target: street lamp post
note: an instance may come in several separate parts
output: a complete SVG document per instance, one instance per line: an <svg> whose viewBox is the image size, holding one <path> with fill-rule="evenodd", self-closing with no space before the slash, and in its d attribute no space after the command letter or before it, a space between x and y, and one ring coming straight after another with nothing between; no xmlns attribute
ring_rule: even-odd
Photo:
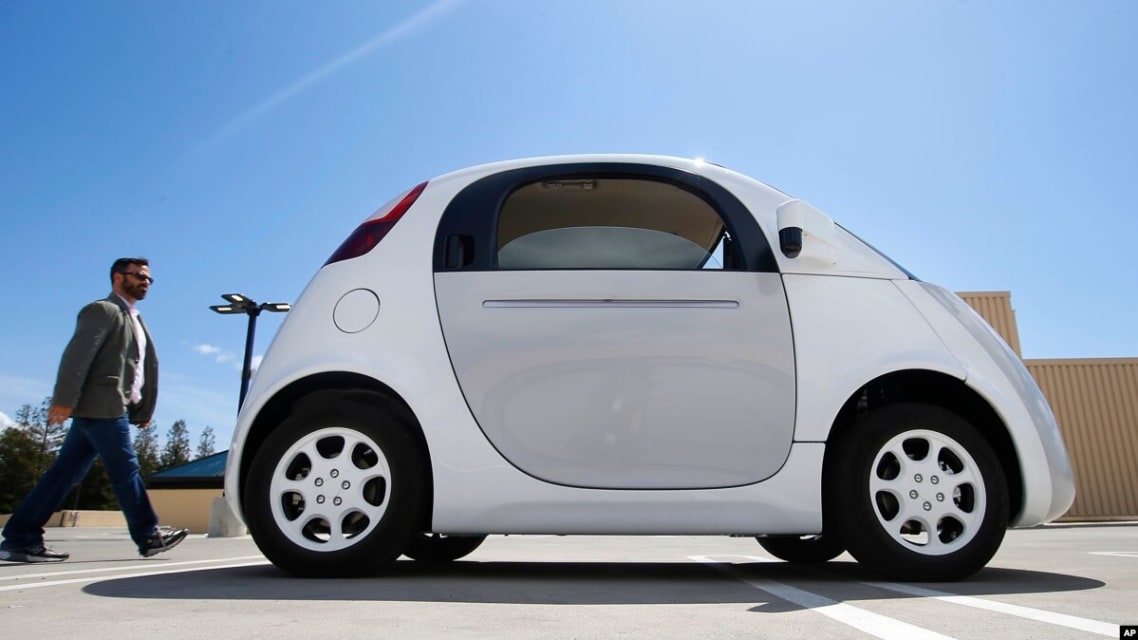
<svg viewBox="0 0 1138 640"><path fill-rule="evenodd" d="M279 312L288 312L292 306L288 303L259 303L241 294L231 293L220 296L230 304L210 306L210 309L220 314L238 314L245 313L248 317L248 322L244 354L238 409L242 406L247 392L251 375L251 364L255 332L256 320L262 311Z"/></svg>

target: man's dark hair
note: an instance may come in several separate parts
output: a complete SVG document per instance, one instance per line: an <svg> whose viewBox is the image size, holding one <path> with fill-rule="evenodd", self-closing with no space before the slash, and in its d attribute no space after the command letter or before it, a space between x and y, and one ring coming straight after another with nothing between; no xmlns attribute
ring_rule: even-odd
<svg viewBox="0 0 1138 640"><path fill-rule="evenodd" d="M135 265L138 266L148 266L148 259L144 258L127 258L125 257L115 260L110 269L110 276L113 283L113 273L126 273L129 266Z"/></svg>

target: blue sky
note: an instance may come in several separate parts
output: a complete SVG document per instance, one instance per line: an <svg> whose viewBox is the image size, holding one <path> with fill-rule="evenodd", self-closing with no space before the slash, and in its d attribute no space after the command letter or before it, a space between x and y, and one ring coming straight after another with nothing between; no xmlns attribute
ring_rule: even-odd
<svg viewBox="0 0 1138 640"><path fill-rule="evenodd" d="M424 179L473 164L525 156L585 152L642 152L706 158L762 180L819 207L921 277L959 291L1011 290L1026 358L1138 356L1132 239L1138 234L1133 194L1138 144L1138 4L1129 0L1053 1L899 0L858 2L593 0L558 3L529 0L146 2L0 2L0 269L11 295L0 316L0 421L49 394L60 355L80 306L109 292L108 265L118 256L148 256L157 282L140 308L153 332L162 365L158 428L185 418L194 438L208 424L227 448L236 409L246 321L209 312L223 292L241 292L261 301L292 301L339 242L378 205ZM256 354L265 351L281 316L267 313L258 324Z"/></svg>

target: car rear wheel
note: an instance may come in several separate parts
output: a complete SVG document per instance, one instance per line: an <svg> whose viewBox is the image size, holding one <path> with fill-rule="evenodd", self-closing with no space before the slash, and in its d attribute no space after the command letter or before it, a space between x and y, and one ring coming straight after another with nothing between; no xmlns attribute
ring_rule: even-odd
<svg viewBox="0 0 1138 640"><path fill-rule="evenodd" d="M828 506L852 556L871 570L895 579L917 581L959 580L976 572L990 560L1000 546L1009 522L1009 498L1005 474L990 444L960 416L935 406L916 404L897 404L874 410L858 420L836 443L827 489L832 502Z"/></svg>
<svg viewBox="0 0 1138 640"><path fill-rule="evenodd" d="M821 563L826 562L836 557L845 551L845 547L835 536L826 534L802 536L768 536L758 537L757 540L762 548L775 557L791 563Z"/></svg>
<svg viewBox="0 0 1138 640"><path fill-rule="evenodd" d="M415 531L421 526L425 501L426 465L407 425L362 403L347 401L310 403L284 421L265 441L250 467L243 504L250 533L261 551L277 566L295 575L309 577L337 577L375 574L392 563L405 549Z"/></svg>
<svg viewBox="0 0 1138 640"><path fill-rule="evenodd" d="M487 536L450 536L434 533L422 533L413 537L404 555L419 562L450 562L466 556L478 548L484 541Z"/></svg>

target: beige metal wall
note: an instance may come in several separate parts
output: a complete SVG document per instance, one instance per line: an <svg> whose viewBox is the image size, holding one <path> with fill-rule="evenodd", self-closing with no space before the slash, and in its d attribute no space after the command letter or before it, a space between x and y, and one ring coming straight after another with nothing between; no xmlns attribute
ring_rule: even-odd
<svg viewBox="0 0 1138 640"><path fill-rule="evenodd" d="M222 489L152 489L147 492L162 525L190 529L192 533L205 533L209 531L213 499L222 495ZM122 511L80 511L65 510L55 512L45 527L127 527ZM0 514L0 528L4 525L11 514Z"/></svg>
<svg viewBox="0 0 1138 640"><path fill-rule="evenodd" d="M1076 500L1064 519L1075 520L1138 519L1138 358L1100 358L1096 359L1036 359L1024 361L1046 396L1059 423L1076 478ZM957 293L996 329L1016 352L1021 355L1015 314L1008 291L964 292Z"/></svg>
<svg viewBox="0 0 1138 640"><path fill-rule="evenodd" d="M1019 339L1015 312L1011 305L1011 294L1007 291L990 291L986 292L957 292L959 296L979 313L1005 340L1018 356L1022 356Z"/></svg>
<svg viewBox="0 0 1138 640"><path fill-rule="evenodd" d="M211 510L214 498L222 495L222 489L182 489L166 488L164 489L149 489L149 496L153 506L160 519L161 524L174 527L186 527L194 533L206 533L209 529Z"/></svg>
<svg viewBox="0 0 1138 640"><path fill-rule="evenodd" d="M1067 359L1029 360L1025 363L1047 397L1059 422L1076 477L1077 498L1065 518L1085 520L1138 518L1138 358L1103 358L1099 359Z"/></svg>
<svg viewBox="0 0 1138 640"><path fill-rule="evenodd" d="M114 528L127 526L125 519L121 511L69 510L61 510L53 513L44 527L109 527ZM6 524L11 514L0 514L0 527Z"/></svg>

